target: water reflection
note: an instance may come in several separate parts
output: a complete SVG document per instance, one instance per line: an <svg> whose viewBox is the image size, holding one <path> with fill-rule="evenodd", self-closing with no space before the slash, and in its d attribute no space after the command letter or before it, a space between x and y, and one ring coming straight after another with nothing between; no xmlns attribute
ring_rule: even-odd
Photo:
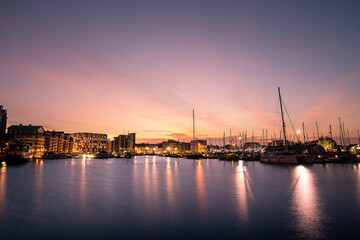
<svg viewBox="0 0 360 240"><path fill-rule="evenodd" d="M168 212L173 213L174 210L176 205L175 199L174 188L174 182L173 177L174 179L171 163L171 159L169 158L167 158L166 162L166 188L167 204L170 211Z"/></svg>
<svg viewBox="0 0 360 240"><path fill-rule="evenodd" d="M199 161L197 161L196 174L195 173L196 189L196 193L198 202L199 210L199 211L202 216L206 216L207 214L207 208L206 189L204 177L202 164L201 160Z"/></svg>
<svg viewBox="0 0 360 240"><path fill-rule="evenodd" d="M86 218L87 200L87 186L86 169L87 159L85 158L83 158L81 162L80 171L79 197L80 199L79 204L80 202L80 216L84 219ZM75 168L75 166L71 166L74 168Z"/></svg>
<svg viewBox="0 0 360 240"><path fill-rule="evenodd" d="M248 210L249 200L253 199L253 194L250 182L250 179L247 173L247 171L246 166L245 166L243 161L239 161L239 165L237 167L235 176L236 192L236 198L238 206L239 214L239 216L242 222L242 224L247 224L249 215Z"/></svg>
<svg viewBox="0 0 360 240"><path fill-rule="evenodd" d="M300 235L300 237L305 239L314 238L324 237L323 232L324 217L321 208L320 204L321 200L317 192L313 174L310 170L303 166L297 166L293 173L295 181L293 191L291 203L291 209L294 214L292 226L296 232Z"/></svg>
<svg viewBox="0 0 360 240"><path fill-rule="evenodd" d="M5 163L1 169L0 167L0 221L3 218L6 205L6 198L5 200L6 194L6 167ZM0 164L2 164L1 162Z"/></svg>
<svg viewBox="0 0 360 240"><path fill-rule="evenodd" d="M36 209L40 209L42 204L42 200L43 184L43 160L36 159L35 163L34 174L35 174L34 179L34 199L35 207Z"/></svg>

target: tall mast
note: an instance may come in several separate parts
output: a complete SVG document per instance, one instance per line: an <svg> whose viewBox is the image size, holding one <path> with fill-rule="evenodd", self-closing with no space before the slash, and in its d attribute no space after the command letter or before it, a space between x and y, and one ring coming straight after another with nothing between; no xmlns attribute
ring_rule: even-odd
<svg viewBox="0 0 360 240"><path fill-rule="evenodd" d="M268 140L268 130L266 130L266 144L267 146L269 141Z"/></svg>
<svg viewBox="0 0 360 240"><path fill-rule="evenodd" d="M320 139L319 133L318 124L316 120L316 126L318 139Z"/></svg>
<svg viewBox="0 0 360 240"><path fill-rule="evenodd" d="M225 139L225 130L223 133L223 148L225 149L226 142Z"/></svg>
<svg viewBox="0 0 360 240"><path fill-rule="evenodd" d="M195 142L195 119L194 108L193 111L193 139Z"/></svg>
<svg viewBox="0 0 360 240"><path fill-rule="evenodd" d="M340 126L339 127L340 141L341 145L345 145L343 143L342 128L342 124L340 119L339 117L339 122Z"/></svg>
<svg viewBox="0 0 360 240"><path fill-rule="evenodd" d="M329 125L329 131L330 137L332 140L332 132L331 125Z"/></svg>
<svg viewBox="0 0 360 240"><path fill-rule="evenodd" d="M229 134L230 132L230 144L229 142L230 146L230 150L232 147L232 141L231 128Z"/></svg>
<svg viewBox="0 0 360 240"><path fill-rule="evenodd" d="M280 103L281 113L282 120L282 124L284 139L284 145L286 150L287 150L286 141L286 133L285 126L286 126L284 121L283 110L282 97L281 99L280 86L278 89Z"/></svg>
<svg viewBox="0 0 360 240"><path fill-rule="evenodd" d="M304 143L306 142L306 138L305 133L306 135L305 130L304 122L302 122L303 133Z"/></svg>

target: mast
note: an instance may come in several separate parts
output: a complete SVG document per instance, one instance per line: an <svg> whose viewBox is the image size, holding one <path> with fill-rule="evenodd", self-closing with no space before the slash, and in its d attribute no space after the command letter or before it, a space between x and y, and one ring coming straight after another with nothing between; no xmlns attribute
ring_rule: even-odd
<svg viewBox="0 0 360 240"><path fill-rule="evenodd" d="M266 130L266 145L268 145L268 130Z"/></svg>
<svg viewBox="0 0 360 240"><path fill-rule="evenodd" d="M195 119L194 108L193 111L193 139L195 142Z"/></svg>
<svg viewBox="0 0 360 240"><path fill-rule="evenodd" d="M305 131L304 122L302 122L303 133L304 143L306 142L305 133Z"/></svg>
<svg viewBox="0 0 360 240"><path fill-rule="evenodd" d="M284 121L283 108L282 100L280 90L280 86L278 89L280 104L281 111L282 123L283 132L284 138L284 142L285 150L287 150L286 141L286 133L285 126L286 126Z"/></svg>
<svg viewBox="0 0 360 240"><path fill-rule="evenodd" d="M339 127L340 141L341 145L345 145L343 143L342 128L342 124L340 119L339 117L339 122L340 126Z"/></svg>
<svg viewBox="0 0 360 240"><path fill-rule="evenodd" d="M230 151L232 148L232 142L231 129L230 130Z"/></svg>
<svg viewBox="0 0 360 240"><path fill-rule="evenodd" d="M316 120L316 126L318 139L320 139L319 134L318 124Z"/></svg>

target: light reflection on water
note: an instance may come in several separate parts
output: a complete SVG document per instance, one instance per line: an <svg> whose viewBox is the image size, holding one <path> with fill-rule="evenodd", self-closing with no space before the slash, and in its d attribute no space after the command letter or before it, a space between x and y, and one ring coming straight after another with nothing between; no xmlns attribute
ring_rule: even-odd
<svg viewBox="0 0 360 240"><path fill-rule="evenodd" d="M3 165L2 169L1 167L0 170L0 224L2 221L2 217L3 219L4 212L6 205L6 198L5 200L6 192L6 165Z"/></svg>
<svg viewBox="0 0 360 240"><path fill-rule="evenodd" d="M33 190L35 207L36 208L39 212L42 204L43 184L43 160L36 159L34 163L38 166L34 168L34 181L33 179L34 186L34 192Z"/></svg>
<svg viewBox="0 0 360 240"><path fill-rule="evenodd" d="M360 222L360 213L356 207L360 202L360 172L357 164L342 165L282 166L262 164L258 162L230 162L214 160L196 160L165 158L152 156L138 157L131 159L96 159L36 160L30 163L18 166L7 166L0 169L0 239L25 239L35 235L38 239L48 239L55 235L60 239L79 239L150 238L167 239L177 237L181 239L218 238L238 238L242 237L260 239L267 237L280 239L337 238L356 234L356 228L348 227Z"/></svg>
<svg viewBox="0 0 360 240"><path fill-rule="evenodd" d="M250 179L247 173L247 169L243 161L240 161L238 166L237 167L235 176L236 190L236 198L238 202L238 205L239 217L241 220L241 224L246 225L248 221L248 207L249 201L253 199L252 189L251 188Z"/></svg>
<svg viewBox="0 0 360 240"><path fill-rule="evenodd" d="M196 165L195 181L196 183L196 191L198 206L199 214L201 214L201 216L206 216L207 214L207 201L205 181L204 176L202 164L202 161L198 160Z"/></svg>
<svg viewBox="0 0 360 240"><path fill-rule="evenodd" d="M291 201L292 205L292 211L294 214L294 221L291 226L299 233L301 237L305 239L314 238L318 238L323 237L323 226L325 218L321 208L321 203L324 201L319 197L313 174L307 167L301 166L296 166L293 172L294 178L294 185L293 196Z"/></svg>

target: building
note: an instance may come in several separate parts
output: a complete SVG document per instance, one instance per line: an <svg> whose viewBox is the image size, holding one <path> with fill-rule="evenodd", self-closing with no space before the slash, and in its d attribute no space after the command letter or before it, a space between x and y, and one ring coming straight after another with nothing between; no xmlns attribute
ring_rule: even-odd
<svg viewBox="0 0 360 240"><path fill-rule="evenodd" d="M70 134L65 133L62 131L56 131L52 130L54 131L47 131L44 133L45 137L45 151L48 152L65 152L67 153L72 152L74 143L74 141Z"/></svg>
<svg viewBox="0 0 360 240"><path fill-rule="evenodd" d="M9 143L10 144L20 144L28 146L32 148L33 157L37 158L42 156L45 150L45 137L44 132L45 132L42 126L32 126L31 124L27 125L23 125L21 124L19 125L13 125L9 127L8 128L8 133L10 138Z"/></svg>
<svg viewBox="0 0 360 240"><path fill-rule="evenodd" d="M82 132L84 133L74 133L70 135L73 139L73 145L72 152L87 153L95 153L107 151L108 145L108 143L107 134L91 133L86 133Z"/></svg>
<svg viewBox="0 0 360 240"><path fill-rule="evenodd" d="M190 143L190 148L191 152L197 152L199 153L206 152L206 140L192 140Z"/></svg>
<svg viewBox="0 0 360 240"><path fill-rule="evenodd" d="M135 148L136 133L130 133L127 135L119 135L119 136L114 138L112 146L112 152L117 153L130 152L134 152Z"/></svg>
<svg viewBox="0 0 360 240"><path fill-rule="evenodd" d="M162 147L163 153L172 153L170 154L178 153L182 153L189 152L190 150L190 145L189 143L181 142L173 140L167 140L169 141L165 141L162 143Z"/></svg>
<svg viewBox="0 0 360 240"><path fill-rule="evenodd" d="M1 153L4 151L5 143L6 125L7 123L7 112L4 108L3 110L3 106L0 105L0 153Z"/></svg>
<svg viewBox="0 0 360 240"><path fill-rule="evenodd" d="M156 154L161 153L161 149L160 145L162 144L155 144L143 143L139 143L141 144L136 144L135 149L135 153L137 154L141 154L145 155L150 154Z"/></svg>

